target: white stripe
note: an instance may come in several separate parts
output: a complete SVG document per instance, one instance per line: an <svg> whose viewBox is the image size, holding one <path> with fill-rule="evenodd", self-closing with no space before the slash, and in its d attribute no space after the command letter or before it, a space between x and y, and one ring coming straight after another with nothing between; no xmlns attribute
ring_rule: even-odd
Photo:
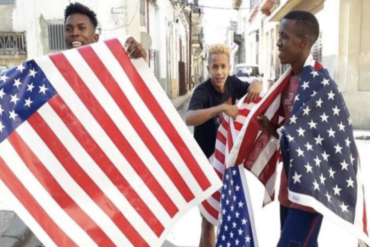
<svg viewBox="0 0 370 247"><path fill-rule="evenodd" d="M32 174L9 142L6 140L0 144L0 151L4 160L7 164L11 164L9 167L15 175L27 189L28 191L37 202L42 202L40 205L50 217L64 232L68 232L68 236L79 246L98 246L76 223L57 203L50 195L40 182ZM23 139L25 139L18 130L20 129L27 129L23 126L28 125L25 121L17 130ZM32 146L37 146L37 142L33 140ZM46 156L48 154L41 154Z"/></svg>
<svg viewBox="0 0 370 247"><path fill-rule="evenodd" d="M270 196L271 197L275 191L276 181L277 176L277 172L275 171L271 177L270 177L265 186L266 191L267 191Z"/></svg>
<svg viewBox="0 0 370 247"><path fill-rule="evenodd" d="M69 130L63 122L49 105L45 104L38 112L43 119L49 126L67 150L71 156L80 166L111 201L117 206L123 203L125 203L127 207L129 205L121 193L112 182L94 161ZM124 243L129 244L128 239L123 235L121 231L105 212L96 205L95 205L94 201L90 200L89 207L85 207L84 210L85 211L95 207L96 211L97 212L91 211L88 214L92 216L102 229L111 239L117 245ZM135 213L131 207L129 208L121 208L121 212L126 214ZM86 202L88 197L82 200L77 195L74 199L76 203L80 200ZM148 239L149 240L153 240L156 238ZM73 194L73 191L69 192ZM149 233L153 231L148 231Z"/></svg>
<svg viewBox="0 0 370 247"><path fill-rule="evenodd" d="M76 49L74 52L66 54L66 57L75 68L79 75L86 85L91 91L110 117L116 124L117 127L135 151L140 150L137 154L162 187L167 193L178 208L179 208L186 203L182 196L174 185L172 181L147 147L134 128L119 108L113 99L96 76L91 70L85 61L78 52ZM152 201L148 201L144 195L142 198L148 206L149 204L157 217L166 220L170 219L167 213L159 202L152 205L151 206ZM104 56L100 58L104 61ZM90 71L87 73L82 73L85 71ZM151 199L155 200L153 196Z"/></svg>
<svg viewBox="0 0 370 247"><path fill-rule="evenodd" d="M281 103L281 93L272 103L268 108L265 113L265 115L270 121L276 113L280 107Z"/></svg>
<svg viewBox="0 0 370 247"><path fill-rule="evenodd" d="M213 198L213 196L210 196L207 200L208 203L217 211L221 210L220 209L220 202ZM219 192L221 193L221 189Z"/></svg>
<svg viewBox="0 0 370 247"><path fill-rule="evenodd" d="M0 184L1 190L4 194L1 196L12 202L12 207L13 209L17 214L25 223L32 231L37 237L37 238L41 240L44 245L44 246L53 247L58 247L55 243L49 236L42 228L40 225L33 217L29 212L15 196L3 182L0 178Z"/></svg>
<svg viewBox="0 0 370 247"><path fill-rule="evenodd" d="M223 174L225 170L225 167L223 163L216 159L214 159L213 165L216 170Z"/></svg>
<svg viewBox="0 0 370 247"><path fill-rule="evenodd" d="M120 172L141 198L146 197L151 202L151 206L155 204L156 199L150 199L154 197L146 185L133 169L131 165L129 165L125 158L100 126L74 92L68 85L64 78L47 57L38 60L37 63L42 69L49 80L55 82L53 85L61 96L68 99L67 103L72 112L77 116L88 132ZM138 230L137 226L141 225L142 228L145 223L141 224L142 220L140 216L134 211L131 213L126 215L128 221ZM119 200L123 202L116 206L123 212L128 212L131 207L130 205L125 206L124 197L116 198L112 201Z"/></svg>
<svg viewBox="0 0 370 247"><path fill-rule="evenodd" d="M363 220L364 200L363 185L361 167L359 159L358 161L357 168L358 166L357 173L357 178L356 176L357 184L357 201L355 211L355 220L354 224L360 228L361 229L363 229Z"/></svg>
<svg viewBox="0 0 370 247"><path fill-rule="evenodd" d="M224 154L226 146L220 141L221 140L216 139L216 143L215 148L217 150L221 153Z"/></svg>
<svg viewBox="0 0 370 247"><path fill-rule="evenodd" d="M177 151L170 139L166 135L162 128L149 110L135 89L127 76L116 59L107 47L102 45L103 46L95 46L94 49L106 67L130 102L135 102L131 104L140 118L140 119L145 120L145 124L148 128L156 141L174 166L183 177L186 183L194 194L202 193L202 191L194 177L185 163L183 159ZM179 194L177 197L172 199L175 201L181 202L180 207L186 203L182 198L178 198ZM151 154L149 150L147 155L141 148L140 153L144 158ZM126 131L127 134L129 130L122 129L122 131ZM173 126L177 126L178 122ZM148 161L152 165L152 161ZM165 186L169 186L167 182ZM182 119L180 124L183 124Z"/></svg>
<svg viewBox="0 0 370 247"><path fill-rule="evenodd" d="M258 177L265 168L267 164L271 158L275 153L277 149L277 144L272 142L269 140L266 145L260 153L252 168L251 171L254 174ZM270 139L273 138L275 137L270 137Z"/></svg>
<svg viewBox="0 0 370 247"><path fill-rule="evenodd" d="M223 125L220 125L218 131L223 137L227 138L227 129L224 128ZM229 125L229 121L228 120L224 120L227 121L228 124L226 125Z"/></svg>

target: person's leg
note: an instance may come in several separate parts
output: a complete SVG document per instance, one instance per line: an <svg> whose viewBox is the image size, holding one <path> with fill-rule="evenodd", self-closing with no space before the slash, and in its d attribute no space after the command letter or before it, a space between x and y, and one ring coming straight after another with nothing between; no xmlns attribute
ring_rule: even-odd
<svg viewBox="0 0 370 247"><path fill-rule="evenodd" d="M202 216L201 231L201 237L199 247L214 247L215 245L215 237L216 239L215 232L215 227Z"/></svg>
<svg viewBox="0 0 370 247"><path fill-rule="evenodd" d="M282 230L281 237L277 246L278 247L318 247L318 243L317 241L321 226L323 217L321 214L311 213L296 209L289 209L288 214L284 223L284 226Z"/></svg>

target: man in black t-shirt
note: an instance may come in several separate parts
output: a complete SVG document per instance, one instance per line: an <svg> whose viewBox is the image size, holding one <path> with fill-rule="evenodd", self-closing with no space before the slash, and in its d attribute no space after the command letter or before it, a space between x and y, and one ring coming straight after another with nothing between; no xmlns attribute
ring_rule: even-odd
<svg viewBox="0 0 370 247"><path fill-rule="evenodd" d="M186 117L186 124L190 126L195 126L194 131L194 137L208 159L214 153L217 130L222 120L223 113L234 119L238 113L238 108L234 105L236 100L248 93L247 100L248 102L252 101L258 97L262 89L261 85L258 81L254 81L250 84L243 82L237 78L229 76L230 68L230 48L222 44L209 47L209 53L208 70L211 78L198 86L195 90L192 97ZM199 247L215 247L215 235L214 226L202 217L202 229L200 243Z"/></svg>

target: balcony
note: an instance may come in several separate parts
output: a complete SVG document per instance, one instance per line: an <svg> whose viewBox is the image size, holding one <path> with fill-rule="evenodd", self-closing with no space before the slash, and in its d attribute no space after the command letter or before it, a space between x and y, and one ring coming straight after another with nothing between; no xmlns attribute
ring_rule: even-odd
<svg viewBox="0 0 370 247"><path fill-rule="evenodd" d="M0 32L0 56L27 56L27 50L25 32Z"/></svg>

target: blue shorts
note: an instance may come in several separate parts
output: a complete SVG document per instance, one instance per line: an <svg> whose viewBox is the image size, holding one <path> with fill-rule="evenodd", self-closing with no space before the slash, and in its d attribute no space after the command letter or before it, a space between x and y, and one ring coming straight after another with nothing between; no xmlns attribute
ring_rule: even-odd
<svg viewBox="0 0 370 247"><path fill-rule="evenodd" d="M277 247L318 247L318 243L317 241L321 226L323 218L322 214L312 213L308 212L297 209L280 206L281 232L281 236L279 241Z"/></svg>

